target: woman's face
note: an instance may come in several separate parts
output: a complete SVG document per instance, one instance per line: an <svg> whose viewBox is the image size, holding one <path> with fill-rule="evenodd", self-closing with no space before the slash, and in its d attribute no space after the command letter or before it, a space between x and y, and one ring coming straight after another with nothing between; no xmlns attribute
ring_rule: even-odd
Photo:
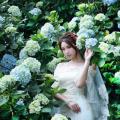
<svg viewBox="0 0 120 120"><path fill-rule="evenodd" d="M75 58L76 57L76 53L75 49L65 42L62 42L61 45L61 49L65 57L70 60Z"/></svg>

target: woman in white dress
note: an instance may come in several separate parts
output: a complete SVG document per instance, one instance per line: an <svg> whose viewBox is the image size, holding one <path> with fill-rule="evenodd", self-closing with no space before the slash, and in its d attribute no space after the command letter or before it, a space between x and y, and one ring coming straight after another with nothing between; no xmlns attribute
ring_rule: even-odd
<svg viewBox="0 0 120 120"><path fill-rule="evenodd" d="M60 113L68 117L72 120L107 120L108 112L108 110L104 117L104 115L101 117L102 112L101 114L100 101L99 97L97 94L97 90L94 84L93 79L95 78L96 74L96 66L94 65L90 66L90 60L93 55L93 51L87 48L84 54L84 60L82 57L80 54L80 53L76 46L76 40L77 36L74 33L70 32L66 32L59 40L59 46L62 51L64 55L68 60L68 62L59 63L56 68L54 74L55 82L52 86L53 88L57 86L58 86L67 90L65 92L61 94L57 94L56 97L57 98L65 102L67 104L60 105L59 109L59 113ZM102 95L104 94L105 96L106 90L104 84L102 84L102 89L100 89L100 91L104 88L105 93L102 93ZM107 100L107 96L104 97L106 99L103 101ZM104 110L106 112L104 108L102 111ZM105 106L106 104L102 105ZM104 107L105 108L108 106Z"/></svg>

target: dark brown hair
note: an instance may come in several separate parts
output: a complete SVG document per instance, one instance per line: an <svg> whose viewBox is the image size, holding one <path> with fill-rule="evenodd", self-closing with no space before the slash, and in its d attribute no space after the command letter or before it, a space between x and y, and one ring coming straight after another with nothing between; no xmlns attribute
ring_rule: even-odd
<svg viewBox="0 0 120 120"><path fill-rule="evenodd" d="M77 50L76 43L77 35L75 33L71 32L66 32L63 36L59 38L58 44L61 50L62 50L61 47L61 43L64 42L65 42L76 50L77 53L78 48Z"/></svg>
<svg viewBox="0 0 120 120"><path fill-rule="evenodd" d="M84 60L84 57L82 53L80 53L84 51L82 51L80 52L78 48L76 46L76 41L78 36L74 33L72 32L66 32L61 38L60 36L58 43L59 47L61 50L62 52L61 43L64 42L65 42L73 48L75 49L77 55L78 51L79 53L83 60Z"/></svg>

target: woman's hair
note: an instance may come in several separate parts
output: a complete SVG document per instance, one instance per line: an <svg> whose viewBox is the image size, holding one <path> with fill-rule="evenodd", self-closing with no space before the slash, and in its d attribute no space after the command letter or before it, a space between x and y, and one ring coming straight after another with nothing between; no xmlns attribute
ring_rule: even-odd
<svg viewBox="0 0 120 120"><path fill-rule="evenodd" d="M71 32L66 32L63 36L59 38L58 44L61 50L62 50L61 47L61 43L64 42L65 42L69 45L76 50L77 53L78 48L77 50L76 43L77 35L75 33Z"/></svg>
<svg viewBox="0 0 120 120"><path fill-rule="evenodd" d="M62 36L60 37L58 43L59 47L61 50L62 52L61 43L64 42L65 42L73 48L75 49L77 55L78 51L79 53L83 60L84 60L84 56L83 56L82 52L85 52L83 51L80 52L76 46L77 35L75 33L71 32L67 32Z"/></svg>

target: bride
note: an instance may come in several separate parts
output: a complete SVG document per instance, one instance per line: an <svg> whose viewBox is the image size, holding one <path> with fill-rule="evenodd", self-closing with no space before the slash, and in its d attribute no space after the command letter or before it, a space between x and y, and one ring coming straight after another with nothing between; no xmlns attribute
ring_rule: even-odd
<svg viewBox="0 0 120 120"><path fill-rule="evenodd" d="M79 51L76 46L76 40L77 36L74 33L70 32L66 32L59 40L59 46L64 55L68 60L68 62L59 63L56 68L54 72L54 77L56 81L54 82L52 86L53 88L57 86L62 87L60 88L64 88L67 90L65 92L61 94L59 93L55 96L67 104L60 105L58 112L68 117L72 120L107 120L107 116L109 115L108 106L108 95L103 81L98 68L94 65L90 66L90 62L91 58L93 55L93 51L90 49L86 49L85 53L84 54L84 59L81 55Z"/></svg>

